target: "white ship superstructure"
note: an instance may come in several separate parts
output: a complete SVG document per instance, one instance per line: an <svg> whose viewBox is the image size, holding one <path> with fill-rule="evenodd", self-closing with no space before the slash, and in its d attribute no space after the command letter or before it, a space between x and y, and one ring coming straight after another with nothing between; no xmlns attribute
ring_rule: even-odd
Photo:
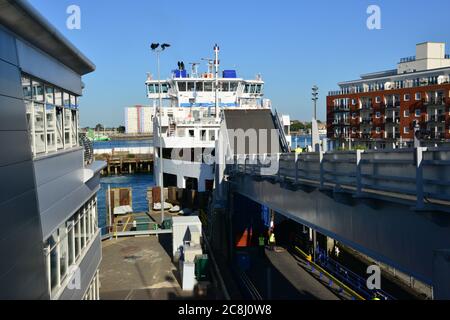
<svg viewBox="0 0 450 320"><path fill-rule="evenodd" d="M219 48L216 44L215 49L215 58L210 60L206 59L209 69L203 73L198 72L199 63L191 63L191 74L187 71L183 62L178 62L178 68L172 72L172 78L160 81L149 75L146 82L148 98L154 101L155 114L157 115L160 95L163 107L161 111L161 124L159 120L159 115L154 117L154 135L155 157L154 177L157 185L161 185L160 165L161 157L163 162L164 186L174 186L196 190L203 192L212 189L214 184L214 167L208 160L208 155L213 155L221 124L221 111L227 109L271 109L271 101L264 98L264 82L261 76L257 75L253 81L238 77L236 70L219 70ZM289 134L289 120L286 116L279 122L287 124L283 131ZM163 156L159 153L162 140ZM161 93L158 89L161 82Z"/></svg>

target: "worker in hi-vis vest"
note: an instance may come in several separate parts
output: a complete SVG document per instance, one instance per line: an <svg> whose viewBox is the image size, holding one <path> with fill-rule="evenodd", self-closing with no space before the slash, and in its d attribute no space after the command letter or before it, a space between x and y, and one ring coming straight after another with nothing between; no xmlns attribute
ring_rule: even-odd
<svg viewBox="0 0 450 320"><path fill-rule="evenodd" d="M272 232L269 238L269 245L271 246L275 246L276 244L276 239L275 234L276 233Z"/></svg>

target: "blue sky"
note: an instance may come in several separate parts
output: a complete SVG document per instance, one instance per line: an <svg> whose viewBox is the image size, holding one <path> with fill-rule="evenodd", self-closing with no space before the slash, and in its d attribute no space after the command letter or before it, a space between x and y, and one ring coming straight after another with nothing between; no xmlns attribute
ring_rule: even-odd
<svg viewBox="0 0 450 320"><path fill-rule="evenodd" d="M311 86L316 83L320 88L319 118L325 119L325 98L328 91L337 89L337 82L359 78L359 74L395 68L400 58L415 54L415 44L426 41L440 41L448 43L450 53L450 30L446 13L450 12L450 0L386 0L304 1L296 0L288 1L236 0L216 1L183 1L135 0L121 1L99 0L31 0L32 5L97 65L97 71L84 77L86 88L81 103L81 126L100 124L118 126L124 123L124 107L136 104L147 104L144 83L147 71L156 74L156 61L149 48L151 42L166 42L173 45L162 57L162 75L167 77L178 61L192 62L211 56L214 43L220 43L222 68L236 68L240 76L252 78L260 72L266 82L266 96L279 111L290 114L293 119L308 120L312 118ZM67 30L66 25L66 9L71 3L81 7L81 30ZM380 6L382 30L370 30L366 27L367 7L373 4Z"/></svg>

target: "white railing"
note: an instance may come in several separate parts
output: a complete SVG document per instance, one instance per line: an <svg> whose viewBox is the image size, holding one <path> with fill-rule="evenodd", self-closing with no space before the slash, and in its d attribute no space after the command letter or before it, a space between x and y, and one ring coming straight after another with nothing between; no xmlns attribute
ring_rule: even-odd
<svg viewBox="0 0 450 320"><path fill-rule="evenodd" d="M428 202L449 204L450 198L450 149L436 148L417 148L380 151L356 151L317 153L258 155L243 155L234 157L234 163L228 167L229 174L246 174L256 176L273 177L280 181L291 182L295 184L309 183L321 188L345 189L360 195L364 193L377 193L383 196L390 196L416 200L416 205L420 210ZM276 170L266 170L269 168L276 168Z"/></svg>

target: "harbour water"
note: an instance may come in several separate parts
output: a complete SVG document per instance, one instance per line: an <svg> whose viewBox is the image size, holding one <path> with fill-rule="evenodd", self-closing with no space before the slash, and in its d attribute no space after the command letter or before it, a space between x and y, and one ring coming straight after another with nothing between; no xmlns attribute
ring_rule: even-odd
<svg viewBox="0 0 450 320"><path fill-rule="evenodd" d="M94 149L104 149L123 148L131 148L148 147L152 147L154 142L150 139L146 140L124 140L102 141L98 141L94 142Z"/></svg>
<svg viewBox="0 0 450 320"><path fill-rule="evenodd" d="M112 188L125 188L130 187L132 188L133 208L135 212L144 212L148 211L147 194L147 188L154 186L153 174L135 174L133 175L111 176L101 178L101 188L98 194L99 227L102 228L106 226L106 219L107 215L106 208L106 194L109 185Z"/></svg>

